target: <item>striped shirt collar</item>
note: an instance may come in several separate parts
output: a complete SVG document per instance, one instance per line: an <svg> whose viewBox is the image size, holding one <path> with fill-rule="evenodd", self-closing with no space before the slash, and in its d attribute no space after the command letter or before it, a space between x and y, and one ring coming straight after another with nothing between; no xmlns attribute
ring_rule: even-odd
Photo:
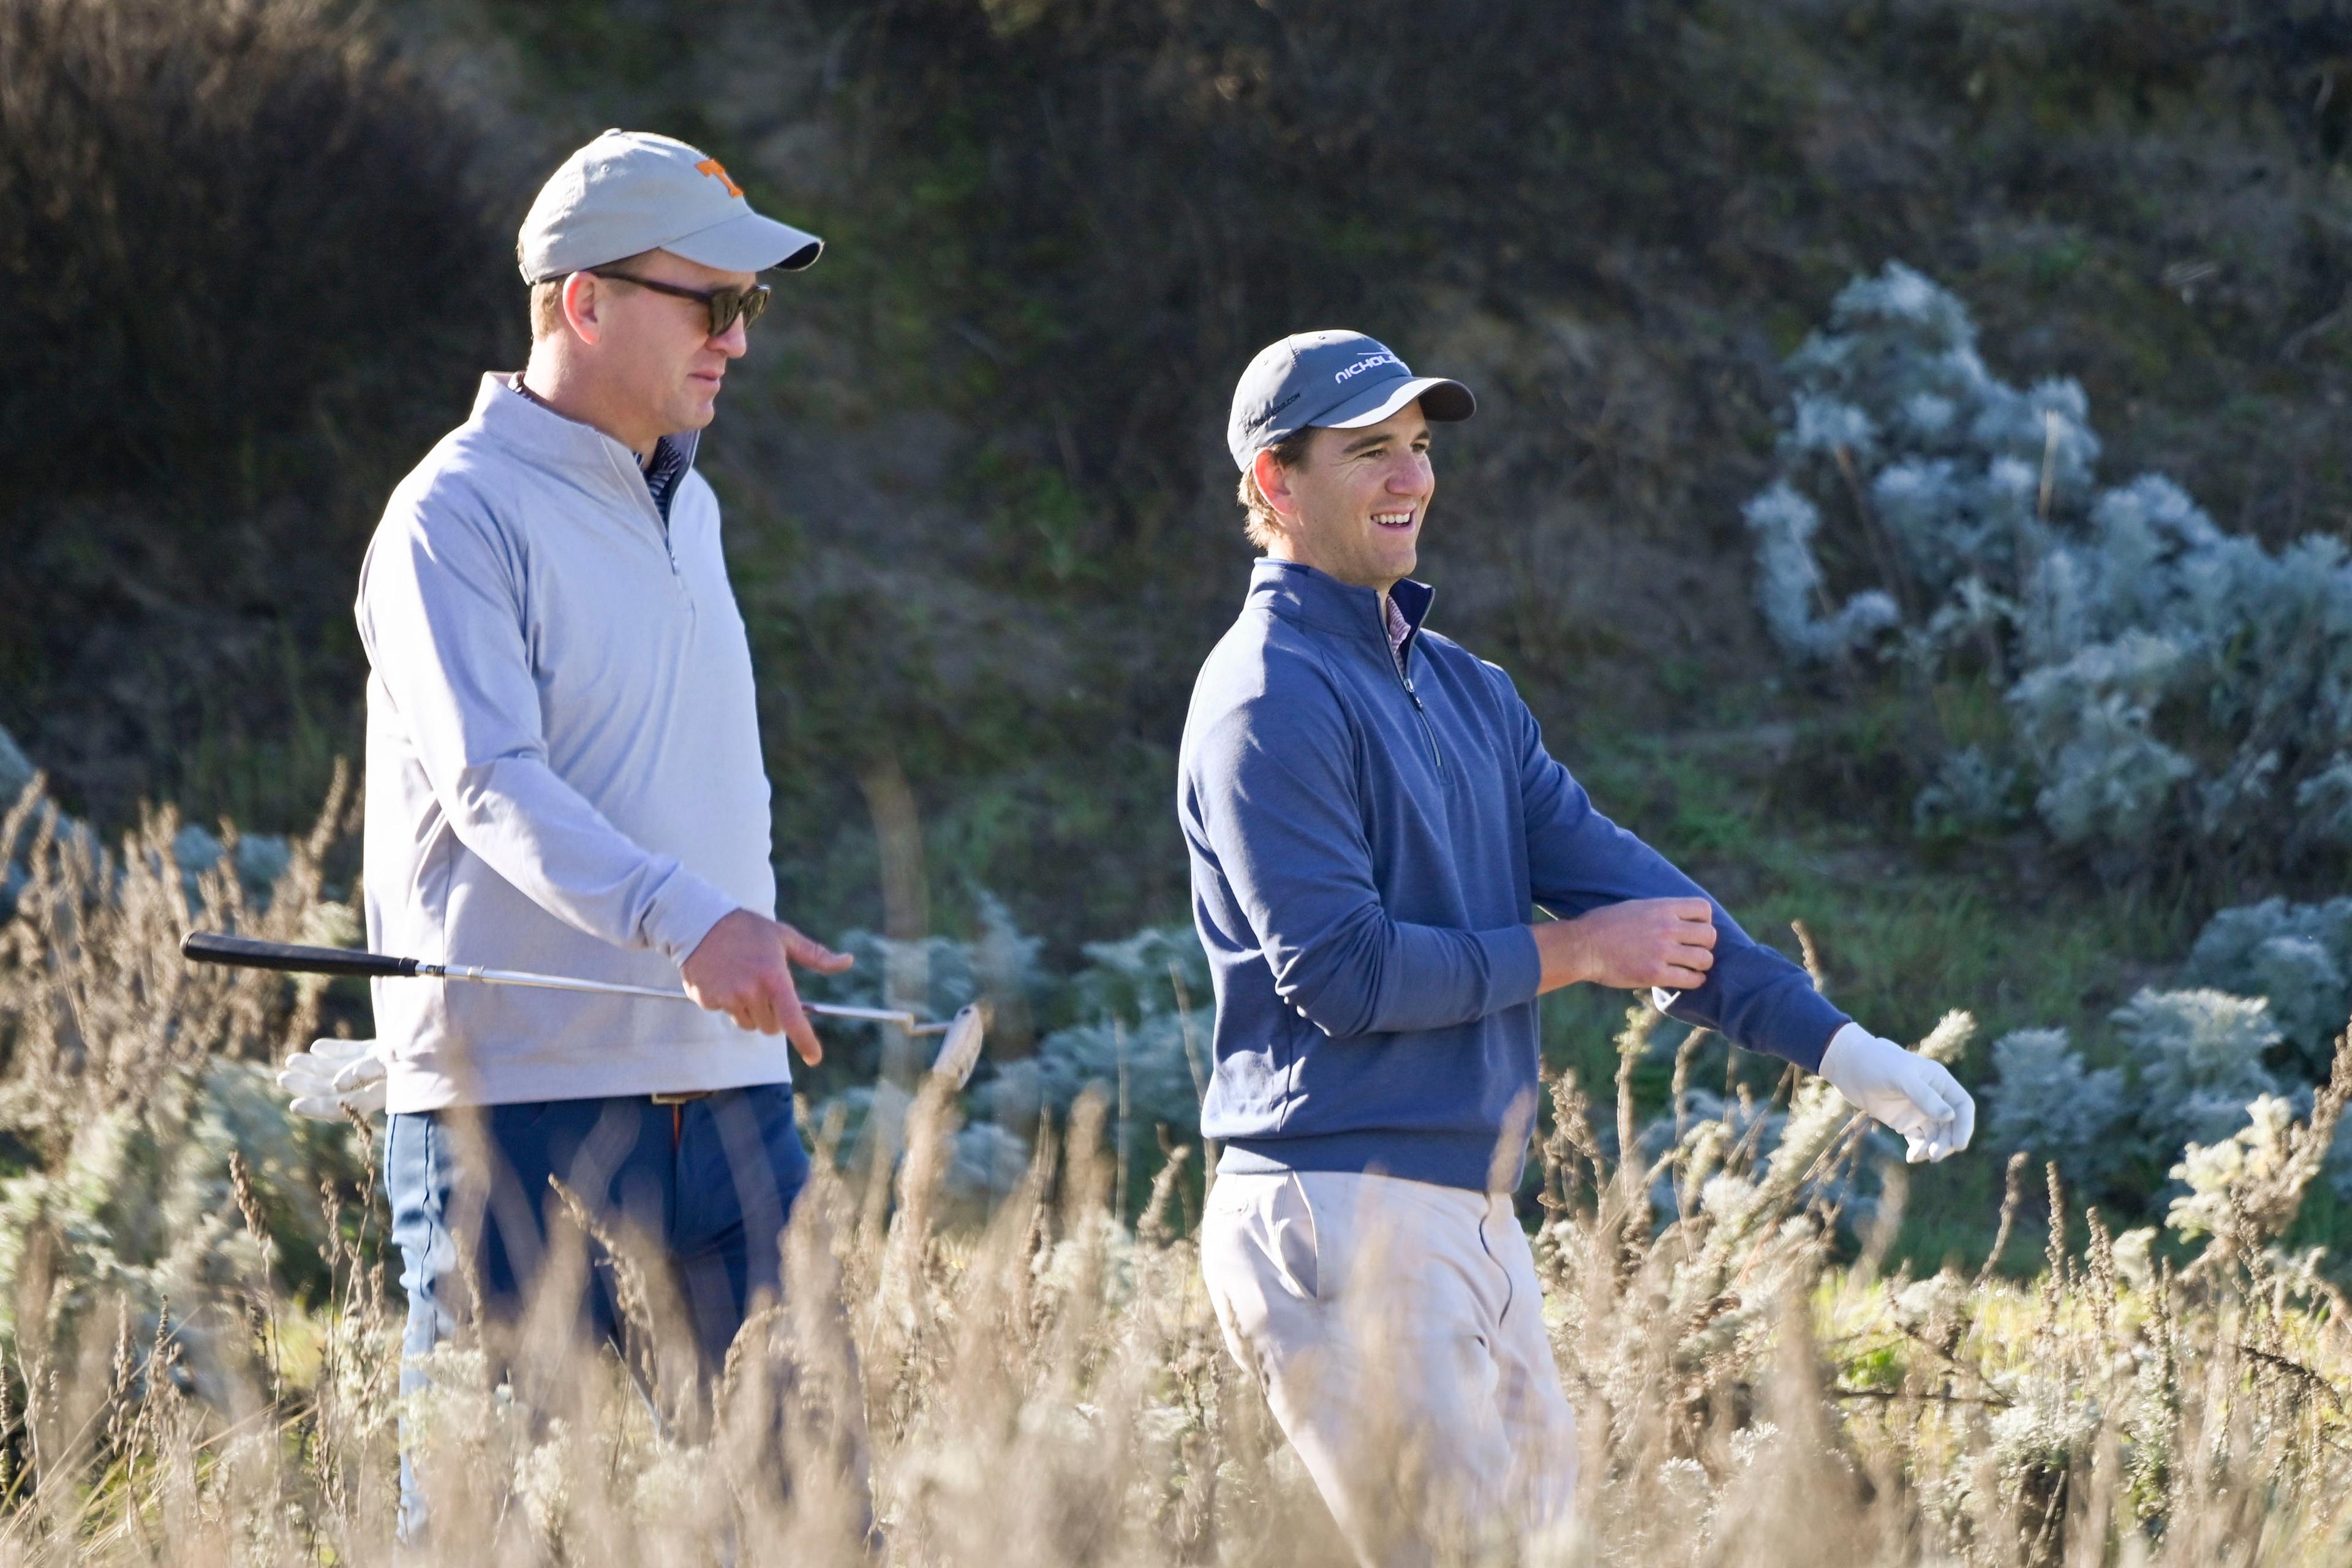
<svg viewBox="0 0 2352 1568"><path fill-rule="evenodd" d="M1402 671L1403 668L1404 647L1413 629L1392 595L1382 594L1381 598L1384 614L1384 627L1393 658Z"/></svg>
<svg viewBox="0 0 2352 1568"><path fill-rule="evenodd" d="M673 437L666 436L657 438L654 451L644 468L649 492L665 521L668 520L671 501L690 461L688 449Z"/></svg>

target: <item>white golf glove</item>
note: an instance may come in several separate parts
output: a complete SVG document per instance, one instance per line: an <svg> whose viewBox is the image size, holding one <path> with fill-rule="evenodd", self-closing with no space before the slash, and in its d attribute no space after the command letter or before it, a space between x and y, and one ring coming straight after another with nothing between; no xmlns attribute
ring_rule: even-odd
<svg viewBox="0 0 2352 1568"><path fill-rule="evenodd" d="M1974 1101L1944 1066L1849 1023L1839 1030L1823 1054L1820 1071L1848 1101L1906 1139L1907 1163L1937 1162L1967 1147L1974 1132Z"/></svg>
<svg viewBox="0 0 2352 1568"><path fill-rule="evenodd" d="M341 1121L345 1108L365 1117L383 1111L386 1102L386 1069L382 1058L373 1053L374 1041L319 1038L308 1051L289 1056L276 1079L279 1087L292 1097L290 1110L297 1115L326 1121Z"/></svg>

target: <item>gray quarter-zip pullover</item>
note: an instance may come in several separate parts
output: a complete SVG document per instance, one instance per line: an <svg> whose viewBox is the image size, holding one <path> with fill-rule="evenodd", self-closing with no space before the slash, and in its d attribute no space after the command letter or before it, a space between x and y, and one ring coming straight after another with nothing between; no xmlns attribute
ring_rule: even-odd
<svg viewBox="0 0 2352 1568"><path fill-rule="evenodd" d="M369 661L363 897L370 945L408 956L675 988L680 963L722 916L739 907L773 914L769 805L746 633L724 569L716 497L688 467L663 518L633 453L613 438L536 404L496 375L485 377L472 414L395 489L363 563L355 614ZM790 1077L784 1043L687 1004L404 979L374 982L374 1007L393 1111L783 1082Z"/></svg>

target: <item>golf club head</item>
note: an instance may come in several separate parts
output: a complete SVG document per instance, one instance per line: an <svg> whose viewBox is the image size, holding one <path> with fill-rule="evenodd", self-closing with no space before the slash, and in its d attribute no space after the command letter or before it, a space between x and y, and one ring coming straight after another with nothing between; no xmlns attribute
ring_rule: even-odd
<svg viewBox="0 0 2352 1568"><path fill-rule="evenodd" d="M972 1074L982 1051L991 1010L986 1001L975 1001L961 1008L948 1026L943 1042L930 1069L934 1077L945 1079L952 1089L961 1089Z"/></svg>

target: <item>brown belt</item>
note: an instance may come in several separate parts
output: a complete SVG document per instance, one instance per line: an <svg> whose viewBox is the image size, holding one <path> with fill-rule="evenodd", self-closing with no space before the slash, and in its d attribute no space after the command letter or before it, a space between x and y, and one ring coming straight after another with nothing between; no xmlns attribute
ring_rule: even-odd
<svg viewBox="0 0 2352 1568"><path fill-rule="evenodd" d="M682 1142L682 1109L685 1104L709 1096L711 1091L707 1090L652 1092L646 1098L655 1105L667 1105L672 1110L673 1146Z"/></svg>

